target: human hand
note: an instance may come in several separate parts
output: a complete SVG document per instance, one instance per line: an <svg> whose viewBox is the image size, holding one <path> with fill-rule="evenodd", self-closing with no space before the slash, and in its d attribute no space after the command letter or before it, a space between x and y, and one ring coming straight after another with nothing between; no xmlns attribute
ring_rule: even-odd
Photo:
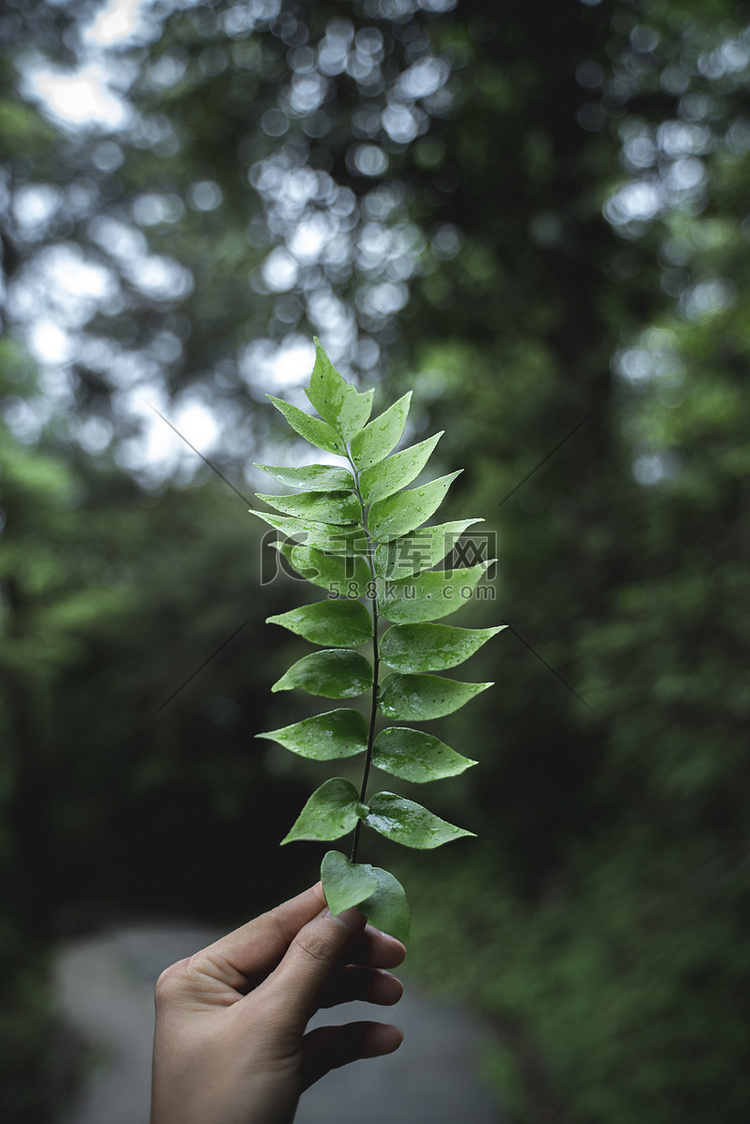
<svg viewBox="0 0 750 1124"><path fill-rule="evenodd" d="M398 966L406 953L402 943L370 927L355 907L334 919L327 910L321 883L250 922L201 951L167 968L157 981L151 1124L291 1124L302 1092L330 1070L356 1060L388 1054L398 1048L403 1036L396 1026L359 1021L339 1027L322 1027L305 1034L307 1021L317 1009L356 999L387 1006L398 1001L403 989L399 980L384 969Z"/></svg>

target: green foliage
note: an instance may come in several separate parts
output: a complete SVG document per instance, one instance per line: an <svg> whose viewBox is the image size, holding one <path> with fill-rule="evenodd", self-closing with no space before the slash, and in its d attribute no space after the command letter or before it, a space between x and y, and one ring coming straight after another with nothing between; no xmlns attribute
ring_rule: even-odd
<svg viewBox="0 0 750 1124"><path fill-rule="evenodd" d="M354 864L338 851L328 851L321 862L321 875L328 887L327 898L330 911L335 915L363 902L376 890L378 883L371 866L362 863Z"/></svg>
<svg viewBox="0 0 750 1124"><path fill-rule="evenodd" d="M390 621L396 624L431 621L450 615L471 592L492 563L485 561L468 568L438 572L427 572L389 582L386 588L387 598L382 614Z"/></svg>
<svg viewBox="0 0 750 1124"><path fill-rule="evenodd" d="M409 847L419 849L431 849L458 838L475 834L445 821L418 804L393 793L383 791L375 794L370 800L365 823L386 837Z"/></svg>
<svg viewBox="0 0 750 1124"><path fill-rule="evenodd" d="M368 736L367 722L359 712L348 709L339 709L315 716L283 728L256 735L273 740L301 756L322 760L346 757L366 751Z"/></svg>
<svg viewBox="0 0 750 1124"><path fill-rule="evenodd" d="M281 614L267 618L267 623L276 623L302 636L313 643L341 647L356 647L368 641L372 635L372 622L362 602L355 599L329 602L318 602Z"/></svg>
<svg viewBox="0 0 750 1124"><path fill-rule="evenodd" d="M437 479L419 488L389 496L372 504L368 514L368 529L372 542L378 545L400 538L419 527L433 514L442 503L450 486L460 473L456 472Z"/></svg>
<svg viewBox="0 0 750 1124"><path fill-rule="evenodd" d="M468 629L451 626L423 623L395 625L384 634L381 649L382 657L395 671L409 673L442 670L459 665L475 653L482 645L507 626L484 629Z"/></svg>
<svg viewBox="0 0 750 1124"><path fill-rule="evenodd" d="M359 801L357 791L349 781L342 778L332 778L319 787L307 801L298 818L282 842L284 843L299 839L314 840L328 840L337 839L349 833L355 826L358 820L367 815L368 809Z"/></svg>
<svg viewBox="0 0 750 1124"><path fill-rule="evenodd" d="M333 594L347 594L352 597L365 597L371 578L370 570L363 558L354 556L343 557L326 553L321 549L300 544L295 545L287 541L274 544L285 557L294 571L307 580Z"/></svg>
<svg viewBox="0 0 750 1124"><path fill-rule="evenodd" d="M365 657L358 653L331 649L305 656L291 667L272 687L271 691L277 691L298 688L331 698L345 698L360 695L370 687L372 682L372 669Z"/></svg>
<svg viewBox="0 0 750 1124"><path fill-rule="evenodd" d="M437 565L450 551L461 535L471 526L482 520L477 518L440 524L405 536L398 541L380 545L375 550L373 561L374 570L378 576L388 578L396 582L402 578L420 575L425 581L432 580L426 571ZM419 598L420 605L424 599ZM477 571L477 580L480 575Z"/></svg>
<svg viewBox="0 0 750 1124"><path fill-rule="evenodd" d="M359 511L356 497L348 492L323 492L313 491L291 496L278 496L258 493L258 498L283 513L319 521L324 514L326 523L340 525L353 522L357 518Z"/></svg>
<svg viewBox="0 0 750 1124"><path fill-rule="evenodd" d="M458 682L439 676L394 673L385 678L379 704L382 712L387 718L420 721L425 721L445 716L465 705L470 699L494 684Z"/></svg>
<svg viewBox="0 0 750 1124"><path fill-rule="evenodd" d="M305 544L329 554L337 552L352 557L360 556L366 548L366 539L359 528L354 524L341 526L312 519L290 516L277 516L263 512L252 511L271 526L296 539L302 540Z"/></svg>
<svg viewBox="0 0 750 1124"><path fill-rule="evenodd" d="M454 712L491 683L463 683L444 677L413 672L441 670L463 663L501 629L466 629L423 623L456 611L487 569L488 562L460 570L430 570L443 559L472 520L417 531L438 509L458 471L404 491L422 472L441 433L388 457L404 431L410 400L407 394L368 425L373 393L361 394L337 373L318 342L316 362L306 394L321 417L313 417L268 395L296 431L318 447L345 455L351 467L348 490L342 489L344 470L319 465L290 470L260 465L284 485L315 489L290 496L258 497L293 517L285 521L255 511L251 512L289 535L309 539L304 546L282 543L280 549L297 573L328 590L329 599L267 618L315 644L336 646L301 658L272 686L273 692L295 688L333 698L351 698L373 689L370 727L359 712L343 708L262 734L300 755L320 761L366 753L361 793L346 778L330 778L313 793L283 841L336 839L355 831L350 860L332 850L322 860L321 876L328 903L334 914L356 904L378 926L405 940L409 933L409 912L403 888L389 872L356 861L361 823L406 847L424 850L473 834L436 816L421 805L389 791L366 796L370 764L404 780L423 782L457 775L473 764L432 735L411 728L388 727L375 734L376 716L422 722ZM371 643L372 663L359 652L341 650ZM379 638L380 619L398 622ZM394 669L381 681L380 662Z"/></svg>
<svg viewBox="0 0 750 1124"><path fill-rule="evenodd" d="M255 466L260 468L281 483L287 486L333 491L350 489L353 485L353 478L348 470L326 465L310 465L299 468L263 465L255 462Z"/></svg>
<svg viewBox="0 0 750 1124"><path fill-rule="evenodd" d="M391 496L416 478L423 469L442 434L437 434L432 437L391 457L386 462L380 462L361 472L359 482L363 500L367 504L371 504L378 500Z"/></svg>
<svg viewBox="0 0 750 1124"><path fill-rule="evenodd" d="M457 775L476 762L457 753L437 738L424 732L405 727L390 727L377 734L373 749L373 764L384 771L407 780L421 782Z"/></svg>
<svg viewBox="0 0 750 1124"><path fill-rule="evenodd" d="M331 851L325 855L321 865L321 870L331 911L334 915L357 904L376 927L399 934L408 934L410 922L409 909L400 883L386 870L363 863L351 863L341 852Z"/></svg>
<svg viewBox="0 0 750 1124"><path fill-rule="evenodd" d="M357 471L362 472L383 461L399 442L404 430L410 407L412 392L408 392L375 420L367 425L360 433L354 435L349 451Z"/></svg>

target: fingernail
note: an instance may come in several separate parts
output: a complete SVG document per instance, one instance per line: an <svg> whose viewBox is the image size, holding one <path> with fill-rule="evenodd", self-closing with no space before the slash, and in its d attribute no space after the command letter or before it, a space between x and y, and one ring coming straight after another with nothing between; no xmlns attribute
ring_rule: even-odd
<svg viewBox="0 0 750 1124"><path fill-rule="evenodd" d="M352 935L358 932L362 927L365 919L356 907L352 907L334 916L333 919L342 924L347 930ZM328 910L329 916L332 916Z"/></svg>

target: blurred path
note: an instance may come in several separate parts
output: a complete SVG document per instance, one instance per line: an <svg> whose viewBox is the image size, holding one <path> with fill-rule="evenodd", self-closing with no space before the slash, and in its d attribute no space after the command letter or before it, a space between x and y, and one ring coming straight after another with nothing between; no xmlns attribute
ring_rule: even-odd
<svg viewBox="0 0 750 1124"><path fill-rule="evenodd" d="M78 939L61 946L56 959L55 982L58 1000L66 1022L80 1032L93 1046L91 1070L79 1101L60 1117L56 1124L149 1124L150 1065L153 1028L153 987L160 970L211 942L220 934L202 928L167 923L123 926L92 937ZM329 1124L332 1119L368 1124L462 1124L501 1124L491 1100L472 1075L474 1058L483 1036L476 1023L465 1015L427 1000L409 986L398 1007L382 1010L404 1031L405 1041L396 1053L386 1058L360 1062L328 1075L304 1094L294 1124ZM377 1008L357 1003L320 1013L310 1025L378 1018Z"/></svg>

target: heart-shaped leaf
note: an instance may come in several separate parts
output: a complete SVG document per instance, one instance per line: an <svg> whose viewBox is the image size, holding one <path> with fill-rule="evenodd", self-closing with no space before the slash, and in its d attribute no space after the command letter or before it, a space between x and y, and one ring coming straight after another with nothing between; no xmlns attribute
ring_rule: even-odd
<svg viewBox="0 0 750 1124"><path fill-rule="evenodd" d="M344 441L339 435L336 430L325 421L313 417L305 413L297 407L269 394L267 396L272 403L282 414L297 433L316 447L335 454L346 456L346 449Z"/></svg>
<svg viewBox="0 0 750 1124"><path fill-rule="evenodd" d="M327 781L311 795L286 837L282 840L282 844L297 840L311 840L326 841L339 838L352 830L359 819L363 819L367 811L366 807L359 803L358 794L352 783L342 778L334 778Z"/></svg>
<svg viewBox="0 0 750 1124"><path fill-rule="evenodd" d="M300 756L316 760L327 760L354 756L366 750L368 741L368 728L365 718L356 710L342 708L311 717L285 727L255 735L259 737L275 741Z"/></svg>
<svg viewBox="0 0 750 1124"><path fill-rule="evenodd" d="M322 860L320 871L323 890L329 910L334 916L354 906L358 905L373 894L378 889L378 878L369 864L356 864L349 861L344 855L337 851L328 851Z"/></svg>
<svg viewBox="0 0 750 1124"><path fill-rule="evenodd" d="M346 382L333 366L316 338L316 358L310 384L306 389L307 397L323 419L331 425L347 441L362 430L370 416L374 391L360 395L354 386Z"/></svg>
<svg viewBox="0 0 750 1124"><path fill-rule="evenodd" d="M372 685L372 668L366 659L359 653L337 649L332 649L310 654L297 661L271 688L273 692L298 688L314 694L332 698L345 698L358 696Z"/></svg>
<svg viewBox="0 0 750 1124"><path fill-rule="evenodd" d="M458 838L475 834L441 819L419 804L389 792L380 792L373 796L369 804L369 810L364 820L366 824L389 839L415 849L431 849Z"/></svg>
<svg viewBox="0 0 750 1124"><path fill-rule="evenodd" d="M416 576L387 583L379 600L379 609L384 618L396 624L437 620L457 611L472 597L475 586L494 560L489 560L470 567L452 571L429 571Z"/></svg>
<svg viewBox="0 0 750 1124"><path fill-rule="evenodd" d="M283 626L313 643L328 647L357 647L372 638L372 620L365 607L360 601L343 598L339 600L329 600L318 602L267 618L267 623L274 623Z"/></svg>
<svg viewBox="0 0 750 1124"><path fill-rule="evenodd" d="M335 915L356 905L372 925L402 941L408 941L410 928L410 912L403 887L394 876L384 869L367 864L350 862L344 855L337 851L328 851L321 862L321 879L325 896L330 912Z"/></svg>
<svg viewBox="0 0 750 1124"><path fill-rule="evenodd" d="M472 698L494 684L490 683L473 683L459 682L442 676L393 673L385 678L380 692L378 705L382 714L391 720L426 721L450 714L464 705Z"/></svg>
<svg viewBox="0 0 750 1124"><path fill-rule="evenodd" d="M374 567L376 574L389 580L399 580L431 569L453 550L460 537L468 527L483 520L477 519L450 522L426 528L422 527L400 538L378 546L374 556Z"/></svg>
<svg viewBox="0 0 750 1124"><path fill-rule="evenodd" d="M476 762L457 753L437 738L422 731L401 727L389 727L378 734L373 747L372 764L390 774L412 782L426 782L460 774Z"/></svg>
<svg viewBox="0 0 750 1124"><path fill-rule="evenodd" d="M356 495L352 492L341 491L331 492L311 491L292 495L264 494L258 493L257 497L273 508L285 514L328 524L339 525L357 523L361 514L361 507Z"/></svg>
<svg viewBox="0 0 750 1124"><path fill-rule="evenodd" d="M373 926L403 942L408 941L410 932L410 911L403 887L393 875L378 866L370 868L378 881L377 889L372 895L359 904L359 908Z"/></svg>
<svg viewBox="0 0 750 1124"><path fill-rule="evenodd" d="M364 501L368 504L396 493L416 478L422 470L442 435L442 431L432 437L400 452L361 473L359 483Z"/></svg>
<svg viewBox="0 0 750 1124"><path fill-rule="evenodd" d="M360 472L383 460L395 447L402 438L413 392L409 392L372 421L352 439L350 447L352 459Z"/></svg>
<svg viewBox="0 0 750 1124"><path fill-rule="evenodd" d="M381 543L403 536L421 525L435 512L442 502L451 484L463 470L459 470L413 489L377 501L371 505L368 518L368 526L372 540Z"/></svg>
<svg viewBox="0 0 750 1124"><path fill-rule="evenodd" d="M390 628L383 636L380 648L381 658L395 670L405 673L439 671L459 665L474 654L482 645L507 626L503 625L484 629L468 629L445 625L420 623L399 625Z"/></svg>
<svg viewBox="0 0 750 1124"><path fill-rule="evenodd" d="M315 464L301 467L271 466L254 462L254 466L261 469L285 486L303 488L319 491L327 491L350 490L354 488L354 479L351 473L347 469L329 465Z"/></svg>

